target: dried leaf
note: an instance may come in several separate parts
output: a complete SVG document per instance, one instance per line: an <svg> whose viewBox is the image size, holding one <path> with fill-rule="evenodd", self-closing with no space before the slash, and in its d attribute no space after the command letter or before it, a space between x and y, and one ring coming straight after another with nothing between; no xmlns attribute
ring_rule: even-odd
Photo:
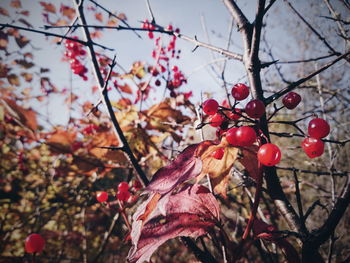
<svg viewBox="0 0 350 263"><path fill-rule="evenodd" d="M29 62L23 59L17 59L19 60L15 60L14 63L14 64L18 64L22 66L24 69L28 69L33 67L35 65L31 62Z"/></svg>
<svg viewBox="0 0 350 263"><path fill-rule="evenodd" d="M68 131L59 129L52 133L51 133L47 140L47 144L52 148L52 151L59 153L70 153L72 150L72 146L76 139L76 132Z"/></svg>
<svg viewBox="0 0 350 263"><path fill-rule="evenodd" d="M131 88L128 84L125 83L124 85L118 85L118 89L123 92L128 94L132 94L133 92Z"/></svg>
<svg viewBox="0 0 350 263"><path fill-rule="evenodd" d="M16 86L20 86L20 82L19 77L15 74L9 74L7 77L8 82L12 85Z"/></svg>
<svg viewBox="0 0 350 263"><path fill-rule="evenodd" d="M25 47L30 41L28 38L22 35L17 36L19 37L15 37L15 40L18 46L21 48Z"/></svg>
<svg viewBox="0 0 350 263"><path fill-rule="evenodd" d="M69 19L73 19L75 16L75 9L65 5L61 4L60 11L64 17L65 16L69 18Z"/></svg>
<svg viewBox="0 0 350 263"><path fill-rule="evenodd" d="M11 7L16 8L21 8L22 6L20 0L12 0L10 4Z"/></svg>
<svg viewBox="0 0 350 263"><path fill-rule="evenodd" d="M29 22L28 23L25 19L21 18L17 20L22 23L28 27L30 28L34 28L33 27Z"/></svg>
<svg viewBox="0 0 350 263"><path fill-rule="evenodd" d="M192 178L196 177L201 173L202 167L202 161L195 154L198 144L194 144L189 146L176 157L176 159L166 166L158 170L154 175L150 183L147 187L146 190L150 192L155 192L159 193L163 195L168 193L175 189L179 185L184 182Z"/></svg>
<svg viewBox="0 0 350 263"><path fill-rule="evenodd" d="M145 75L144 63L139 61L138 62L134 62L131 70L130 73L131 74L135 76L140 79L142 79Z"/></svg>
<svg viewBox="0 0 350 263"><path fill-rule="evenodd" d="M238 148L233 147L229 145L224 137L219 145L211 141L206 141L202 142L198 148L198 154L203 162L203 169L200 175L197 180L198 180L207 174L210 176L211 182L214 188L215 192L219 193L224 197L226 197L226 193L228 181L230 175L230 171L236 160L238 155ZM224 148L224 154L221 160L216 159L212 156L213 152L220 148Z"/></svg>
<svg viewBox="0 0 350 263"><path fill-rule="evenodd" d="M115 161L119 163L126 163L129 161L128 160L123 152L119 150L112 150L101 148L99 147L105 147L116 146L120 145L116 137L113 133L108 131L103 131L105 132L99 132L94 134L91 141L89 142L88 146L88 150L90 153L98 158L104 158L106 159Z"/></svg>
<svg viewBox="0 0 350 263"><path fill-rule="evenodd" d="M158 204L151 214L145 220L138 220L145 212L148 205L154 197L152 196L144 203L139 207L134 216L134 221L132 227L131 237L132 241L132 247L129 252L128 257L129 262L134 263L141 263L149 260L155 250L161 245L168 240L176 237L183 236L197 237L206 234L219 220L219 205L214 197L206 187L199 185L187 185L178 192L170 195L168 201L164 206L165 214L162 214Z"/></svg>
<svg viewBox="0 0 350 263"><path fill-rule="evenodd" d="M33 131L36 131L38 127L37 123L36 114L33 110L29 109L25 109L16 104L16 101L8 99L3 99L3 103L9 112L9 114L13 117L18 120L19 123Z"/></svg>
<svg viewBox="0 0 350 263"><path fill-rule="evenodd" d="M52 3L40 2L40 5L43 7L46 12L55 13L56 13L56 8Z"/></svg>
<svg viewBox="0 0 350 263"><path fill-rule="evenodd" d="M0 7L0 14L5 16L9 16L9 12L5 9L6 8Z"/></svg>
<svg viewBox="0 0 350 263"><path fill-rule="evenodd" d="M0 78L5 78L8 76L8 72L11 70L6 66L8 65L2 64L0 62Z"/></svg>
<svg viewBox="0 0 350 263"><path fill-rule="evenodd" d="M0 31L0 48L1 50L5 50L7 48L8 42L8 35L2 31Z"/></svg>
<svg viewBox="0 0 350 263"><path fill-rule="evenodd" d="M252 146L246 147L242 147L242 157L237 160L244 166L244 167L247 171L250 177L251 177L256 180L258 176L259 173L257 156L258 146L254 145Z"/></svg>
<svg viewBox="0 0 350 263"><path fill-rule="evenodd" d="M21 75L25 80L27 82L31 82L33 78L33 75L29 73L23 72L22 71Z"/></svg>
<svg viewBox="0 0 350 263"><path fill-rule="evenodd" d="M24 10L20 12L20 14L25 16L29 16L30 12L28 10Z"/></svg>
<svg viewBox="0 0 350 263"><path fill-rule="evenodd" d="M98 22L103 22L103 17L102 13L98 12L100 13L95 13L95 16L96 20L100 21Z"/></svg>

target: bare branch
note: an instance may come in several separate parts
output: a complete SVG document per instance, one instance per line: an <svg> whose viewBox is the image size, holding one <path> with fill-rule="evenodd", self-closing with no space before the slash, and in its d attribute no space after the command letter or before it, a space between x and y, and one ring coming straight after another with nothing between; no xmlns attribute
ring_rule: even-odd
<svg viewBox="0 0 350 263"><path fill-rule="evenodd" d="M46 31L44 31L28 28L15 25L8 24L4 24L0 23L1 30L3 30L5 28L12 28L25 31L41 34L47 36L57 37L60 38L65 39L79 43L85 46L87 46L87 42L77 39L63 35L58 34L54 33L50 33ZM91 40L91 44L102 48L108 50L113 51L114 49L109 48L99 44L92 41Z"/></svg>
<svg viewBox="0 0 350 263"><path fill-rule="evenodd" d="M307 26L321 41L325 44L332 53L336 53L335 54L339 55L341 54L333 49L333 48L321 34L308 22L305 19L292 5L289 1L285 0L285 1L287 4L293 11Z"/></svg>
<svg viewBox="0 0 350 263"><path fill-rule="evenodd" d="M265 99L265 104L267 105L271 103L287 93L291 91L297 87L301 84L312 78L318 74L322 72L339 61L343 59L345 59L350 55L350 51L348 51L348 52L338 57L317 70L302 78L292 83L288 86L282 90L272 95Z"/></svg>

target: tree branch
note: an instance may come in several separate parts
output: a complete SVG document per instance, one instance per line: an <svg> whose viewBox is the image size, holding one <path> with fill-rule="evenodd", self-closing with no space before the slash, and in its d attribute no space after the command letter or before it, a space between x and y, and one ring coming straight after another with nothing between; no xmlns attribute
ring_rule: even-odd
<svg viewBox="0 0 350 263"><path fill-rule="evenodd" d="M103 102L106 107L112 123L114 128L115 133L122 143L124 150L136 171L139 180L145 187L149 181L145 174L141 168L130 147L117 120L112 106L108 96L108 90L104 88L106 84L99 69L99 66L94 48L91 38L89 30L87 27L83 27L83 33L86 40L86 44L88 49L88 53L90 57L92 63L93 71L98 82L99 89L101 93ZM80 22L83 26L87 24L84 14L83 5L79 4L79 0L74 0L76 7L76 11L79 17ZM115 64L115 59L112 63L110 71L112 70ZM106 82L109 81L107 77Z"/></svg>
<svg viewBox="0 0 350 263"><path fill-rule="evenodd" d="M282 90L278 92L277 92L265 99L265 104L267 105L271 103L287 93L291 91L301 84L307 81L313 77L327 69L339 61L343 59L345 59L350 55L350 51L348 51L348 52L338 57L317 70L302 78L292 83Z"/></svg>

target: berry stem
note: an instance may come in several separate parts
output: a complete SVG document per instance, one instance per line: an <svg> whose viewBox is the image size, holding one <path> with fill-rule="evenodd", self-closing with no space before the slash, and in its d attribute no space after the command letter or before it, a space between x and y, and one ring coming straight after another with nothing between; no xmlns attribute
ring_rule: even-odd
<svg viewBox="0 0 350 263"><path fill-rule="evenodd" d="M128 229L128 230L130 234L132 229L128 219L125 212L125 208L122 202L123 201L118 200L118 203L120 207L120 214L121 214Z"/></svg>

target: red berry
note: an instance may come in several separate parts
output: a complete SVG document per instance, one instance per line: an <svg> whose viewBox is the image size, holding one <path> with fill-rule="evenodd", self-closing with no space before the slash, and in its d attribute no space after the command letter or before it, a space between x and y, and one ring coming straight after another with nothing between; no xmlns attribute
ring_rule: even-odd
<svg viewBox="0 0 350 263"><path fill-rule="evenodd" d="M241 128L240 126L236 132L236 137L239 146L249 146L253 144L256 140L257 138L255 130L253 128L246 126L242 126Z"/></svg>
<svg viewBox="0 0 350 263"><path fill-rule="evenodd" d="M173 66L172 69L172 71L177 72L178 71L178 67L177 66Z"/></svg>
<svg viewBox="0 0 350 263"><path fill-rule="evenodd" d="M156 87L157 86L160 86L161 84L161 82L158 78L155 82Z"/></svg>
<svg viewBox="0 0 350 263"><path fill-rule="evenodd" d="M258 119L262 117L264 115L265 111L265 106L263 102L260 100L256 99L254 100L250 100L252 101L248 102L245 108L245 111L248 116L252 118Z"/></svg>
<svg viewBox="0 0 350 263"><path fill-rule="evenodd" d="M209 124L213 127L219 127L225 119L223 115L222 114L217 112L218 113L216 113L209 118Z"/></svg>
<svg viewBox="0 0 350 263"><path fill-rule="evenodd" d="M293 109L299 104L301 100L301 96L297 93L294 92L290 92L284 96L282 100L283 105L288 109Z"/></svg>
<svg viewBox="0 0 350 263"><path fill-rule="evenodd" d="M226 133L226 138L229 143L229 144L234 145L238 145L238 141L236 137L236 134L238 129L237 127L233 127L229 129Z"/></svg>
<svg viewBox="0 0 350 263"><path fill-rule="evenodd" d="M266 166L273 166L280 162L281 156L281 152L279 148L274 144L269 143L262 145L259 149L257 155L259 162Z"/></svg>
<svg viewBox="0 0 350 263"><path fill-rule="evenodd" d="M309 137L311 138L305 138L302 143L301 145L306 154L311 158L315 158L320 156L323 154L324 150L324 144L320 139Z"/></svg>
<svg viewBox="0 0 350 263"><path fill-rule="evenodd" d="M118 187L118 191L123 192L127 192L129 189L129 184L126 182L122 182L120 183L119 183Z"/></svg>
<svg viewBox="0 0 350 263"><path fill-rule="evenodd" d="M225 150L224 152L224 148L220 147L222 148L219 148L216 150L212 152L212 157L213 157L218 160L221 160L223 158Z"/></svg>
<svg viewBox="0 0 350 263"><path fill-rule="evenodd" d="M134 189L137 191L141 189L142 187L142 185L139 180L135 180L133 184Z"/></svg>
<svg viewBox="0 0 350 263"><path fill-rule="evenodd" d="M117 193L117 199L120 201L127 201L130 197L130 192L128 191L123 192L119 191Z"/></svg>
<svg viewBox="0 0 350 263"><path fill-rule="evenodd" d="M245 84L239 83L235 85L234 85L231 91L232 96L238 101L243 100L247 98L249 94L249 88Z"/></svg>
<svg viewBox="0 0 350 263"><path fill-rule="evenodd" d="M330 127L327 121L321 118L315 118L309 122L308 129L308 133L310 137L317 138L322 138L326 137L329 133L330 131Z"/></svg>
<svg viewBox="0 0 350 263"><path fill-rule="evenodd" d="M107 201L108 197L108 193L103 191L99 192L98 192L96 196L97 201L102 203L103 202Z"/></svg>
<svg viewBox="0 0 350 263"><path fill-rule="evenodd" d="M202 107L205 114L209 115L213 115L217 112L218 108L219 105L217 101L213 99L209 99L204 102L203 101Z"/></svg>
<svg viewBox="0 0 350 263"><path fill-rule="evenodd" d="M38 234L35 233L28 236L25 241L25 249L27 253L39 253L43 251L45 244L46 243L44 238L39 234Z"/></svg>

